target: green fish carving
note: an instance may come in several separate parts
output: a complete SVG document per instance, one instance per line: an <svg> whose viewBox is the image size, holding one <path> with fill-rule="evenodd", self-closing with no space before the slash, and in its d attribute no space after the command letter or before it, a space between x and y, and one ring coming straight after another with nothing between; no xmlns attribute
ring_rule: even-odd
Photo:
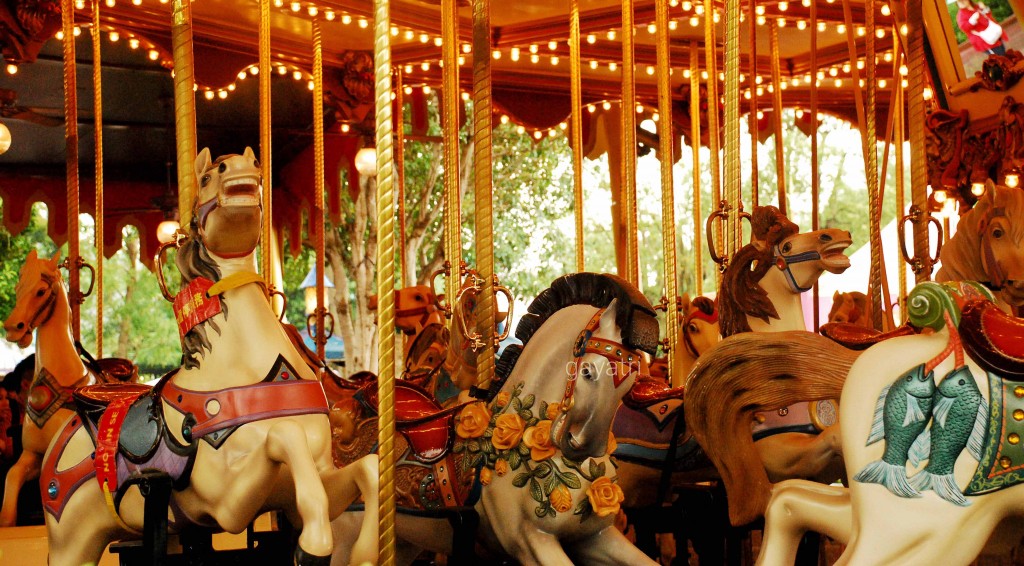
<svg viewBox="0 0 1024 566"><path fill-rule="evenodd" d="M967 448L973 457L980 460L987 422L987 407L968 366L960 366L947 375L937 388L933 396L933 421L930 433L930 446L928 466L910 479L911 485L920 491L931 490L944 499L960 506L970 505L956 484L953 476L954 464L963 450Z"/></svg>
<svg viewBox="0 0 1024 566"><path fill-rule="evenodd" d="M885 438L885 451L881 460L870 463L854 476L854 480L866 483L876 483L884 486L896 495L908 498L919 497L920 493L909 482L906 471L906 465L911 446L916 438L924 431L932 414L933 396L936 390L932 370L925 374L925 365L921 364L910 370L881 391L875 409L875 416L867 446Z"/></svg>

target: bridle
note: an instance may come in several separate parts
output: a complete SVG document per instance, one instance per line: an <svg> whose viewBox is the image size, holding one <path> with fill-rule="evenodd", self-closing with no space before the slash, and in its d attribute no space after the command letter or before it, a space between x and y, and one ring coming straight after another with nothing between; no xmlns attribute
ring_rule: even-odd
<svg viewBox="0 0 1024 566"><path fill-rule="evenodd" d="M600 308L592 317L578 337L573 346L574 360L569 369L564 395L560 405L561 412L566 413L573 407L576 382L583 357L587 354L597 354L607 359L614 369L613 376L614 387L618 389L635 371L641 375L649 375L649 368L646 360L640 353L625 346L621 343L593 336L600 325L601 318L607 308Z"/></svg>
<svg viewBox="0 0 1024 566"><path fill-rule="evenodd" d="M60 279L59 275L52 275L45 273L41 273L40 277L43 282L47 283L47 294L39 309L29 317L26 317L26 333L30 333L43 324L52 316L55 310L58 296L55 286L59 283Z"/></svg>
<svg viewBox="0 0 1024 566"><path fill-rule="evenodd" d="M796 280L791 270L792 264L821 260L821 255L819 251L813 250L788 255L782 252L778 244L773 247L773 252L775 267L782 271L791 289L796 293L803 293L813 288L813 284L806 286L801 286Z"/></svg>

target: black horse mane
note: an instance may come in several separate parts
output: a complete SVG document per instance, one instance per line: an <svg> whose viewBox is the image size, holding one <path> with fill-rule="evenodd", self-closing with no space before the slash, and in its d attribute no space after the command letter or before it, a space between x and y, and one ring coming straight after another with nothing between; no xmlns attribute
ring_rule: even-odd
<svg viewBox="0 0 1024 566"><path fill-rule="evenodd" d="M221 273L199 236L194 217L190 227L189 236L179 248L175 258L175 262L181 274L183 287L199 276L217 282L221 277ZM197 325L182 338L183 366L188 369L199 367L202 355L212 348L207 332L207 325L220 335L220 329L212 318ZM221 295L221 309L226 319L228 315L228 304Z"/></svg>
<svg viewBox="0 0 1024 566"><path fill-rule="evenodd" d="M622 343L628 347L645 351L653 356L657 349L660 331L654 310L649 300L632 285L614 274L577 273L563 276L557 279L532 302L516 328L516 336L524 345L509 345L496 363L496 379L489 394L494 396L514 367L523 349L536 332L555 312L572 305L588 305L603 309L616 299L615 316L616 325L620 328Z"/></svg>

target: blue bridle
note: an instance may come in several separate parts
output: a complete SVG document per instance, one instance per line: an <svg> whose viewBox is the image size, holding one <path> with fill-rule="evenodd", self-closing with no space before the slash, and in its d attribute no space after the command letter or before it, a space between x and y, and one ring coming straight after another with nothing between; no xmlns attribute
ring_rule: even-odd
<svg viewBox="0 0 1024 566"><path fill-rule="evenodd" d="M773 253L775 261L775 267L782 271L791 289L796 293L802 293L808 291L813 287L813 283L809 286L803 287L797 282L791 270L790 265L803 262L820 260L821 256L820 252L813 250L790 255L783 254L778 245L773 246Z"/></svg>

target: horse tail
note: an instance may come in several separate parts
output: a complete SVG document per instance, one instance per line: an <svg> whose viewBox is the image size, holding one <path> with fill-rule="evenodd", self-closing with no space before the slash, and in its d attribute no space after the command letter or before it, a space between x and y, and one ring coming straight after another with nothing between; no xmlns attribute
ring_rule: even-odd
<svg viewBox="0 0 1024 566"><path fill-rule="evenodd" d="M685 417L687 426L720 472L728 494L730 519L734 525L746 524L762 516L767 508L771 485L752 439L751 426L755 412L773 411L800 401L838 399L849 370L860 352L847 349L817 334L801 331L774 333L743 333L727 338L702 355L690 373L686 387Z"/></svg>

